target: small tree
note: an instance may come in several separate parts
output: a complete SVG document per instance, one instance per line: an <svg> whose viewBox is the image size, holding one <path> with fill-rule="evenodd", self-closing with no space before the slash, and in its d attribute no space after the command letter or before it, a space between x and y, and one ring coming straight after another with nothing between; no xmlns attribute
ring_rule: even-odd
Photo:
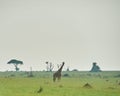
<svg viewBox="0 0 120 96"><path fill-rule="evenodd" d="M30 67L30 71L28 75L28 77L33 77L34 76L32 71L32 67Z"/></svg>
<svg viewBox="0 0 120 96"><path fill-rule="evenodd" d="M18 71L19 71L18 65L22 65L23 63L23 61L17 60L15 59L11 59L7 64L13 64L15 66L15 70Z"/></svg>
<svg viewBox="0 0 120 96"><path fill-rule="evenodd" d="M66 71L70 71L69 66L68 66Z"/></svg>
<svg viewBox="0 0 120 96"><path fill-rule="evenodd" d="M59 69L61 65L62 64L57 64L57 68Z"/></svg>
<svg viewBox="0 0 120 96"><path fill-rule="evenodd" d="M46 64L47 64L46 70L47 68L47 71L52 71L54 67L54 66L50 61L50 64L47 60Z"/></svg>

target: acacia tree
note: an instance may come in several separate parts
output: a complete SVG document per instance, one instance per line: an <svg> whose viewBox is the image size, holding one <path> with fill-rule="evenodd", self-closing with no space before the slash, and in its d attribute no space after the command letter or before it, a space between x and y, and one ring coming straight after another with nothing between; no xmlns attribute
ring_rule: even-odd
<svg viewBox="0 0 120 96"><path fill-rule="evenodd" d="M13 64L15 66L15 70L18 71L19 71L18 65L22 65L23 63L23 61L17 60L15 59L11 59L7 64Z"/></svg>

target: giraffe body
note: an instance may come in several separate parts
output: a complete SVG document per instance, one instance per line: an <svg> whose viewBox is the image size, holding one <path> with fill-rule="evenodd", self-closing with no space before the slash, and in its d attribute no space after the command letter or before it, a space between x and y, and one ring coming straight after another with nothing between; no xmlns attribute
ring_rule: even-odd
<svg viewBox="0 0 120 96"><path fill-rule="evenodd" d="M59 71L56 71L53 75L53 81L55 82L57 77L58 80L62 79L61 78L61 72L64 65L64 61L62 64L62 66L57 70Z"/></svg>

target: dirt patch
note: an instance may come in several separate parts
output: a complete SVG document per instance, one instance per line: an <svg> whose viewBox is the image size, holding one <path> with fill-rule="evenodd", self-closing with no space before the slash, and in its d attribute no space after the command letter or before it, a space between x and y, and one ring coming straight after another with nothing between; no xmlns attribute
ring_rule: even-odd
<svg viewBox="0 0 120 96"><path fill-rule="evenodd" d="M108 87L108 89L112 89L112 90L116 88L112 87Z"/></svg>
<svg viewBox="0 0 120 96"><path fill-rule="evenodd" d="M117 84L120 85L120 82Z"/></svg>
<svg viewBox="0 0 120 96"><path fill-rule="evenodd" d="M43 90L43 88L41 86L38 91L37 92L37 93L41 93Z"/></svg>

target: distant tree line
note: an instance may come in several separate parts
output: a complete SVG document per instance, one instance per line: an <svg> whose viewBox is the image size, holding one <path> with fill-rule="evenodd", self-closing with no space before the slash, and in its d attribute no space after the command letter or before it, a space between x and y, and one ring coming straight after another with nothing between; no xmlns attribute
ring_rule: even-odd
<svg viewBox="0 0 120 96"><path fill-rule="evenodd" d="M20 70L19 65L23 65L23 61L15 59L12 59L6 63L9 64L13 64L15 68L16 71L19 71ZM48 72L52 72L54 67L54 64L51 62L46 61L45 63L46 65L46 71ZM93 62L93 65L90 71L91 72L101 72L101 70L99 66L98 66L96 62ZM32 75L32 67L30 68L31 72L30 75ZM62 65L57 64L58 69L60 69L58 68ZM68 66L66 71L70 71ZM73 69L73 71L79 71L77 69Z"/></svg>

